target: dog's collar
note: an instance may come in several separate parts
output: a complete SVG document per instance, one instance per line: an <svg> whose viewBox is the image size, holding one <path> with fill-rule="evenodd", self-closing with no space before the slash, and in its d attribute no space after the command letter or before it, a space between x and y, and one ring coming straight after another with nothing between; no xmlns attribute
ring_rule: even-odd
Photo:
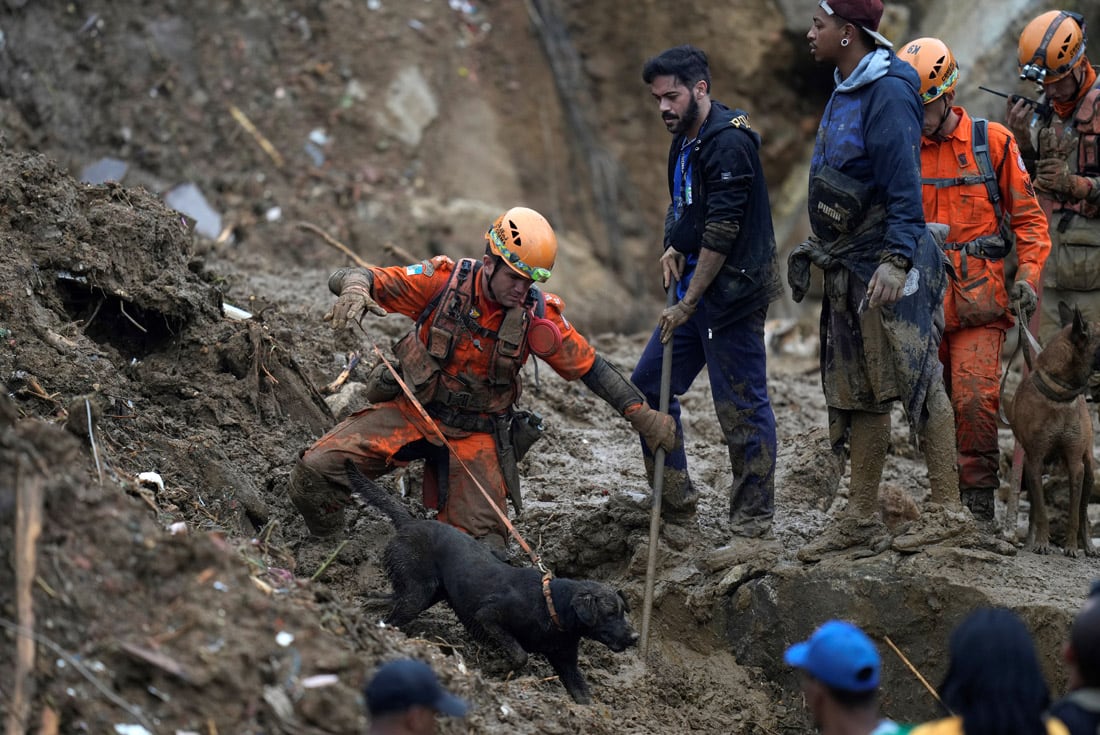
<svg viewBox="0 0 1100 735"><path fill-rule="evenodd" d="M543 595L546 601L549 616L555 627L559 630L564 630L557 613L552 597L550 585L552 578L552 574L548 572L542 578L542 585Z"/></svg>
<svg viewBox="0 0 1100 735"><path fill-rule="evenodd" d="M1049 399L1056 402L1070 402L1083 393L1088 389L1087 385L1077 387L1071 386L1057 378L1040 369L1030 374L1038 391Z"/></svg>

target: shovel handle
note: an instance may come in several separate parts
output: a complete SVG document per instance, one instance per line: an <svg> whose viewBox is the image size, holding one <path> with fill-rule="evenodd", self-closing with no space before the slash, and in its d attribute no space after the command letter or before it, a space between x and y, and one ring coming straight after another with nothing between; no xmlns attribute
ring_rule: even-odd
<svg viewBox="0 0 1100 735"><path fill-rule="evenodd" d="M644 662L648 662L648 645L656 572L657 552L664 473L665 449L659 448L655 451L647 565L643 603L640 651ZM671 385L671 372L674 340L670 339L663 347L660 386L659 409L661 413L668 413L670 401ZM666 306L671 308L676 302L677 281L674 277L670 282L666 298Z"/></svg>

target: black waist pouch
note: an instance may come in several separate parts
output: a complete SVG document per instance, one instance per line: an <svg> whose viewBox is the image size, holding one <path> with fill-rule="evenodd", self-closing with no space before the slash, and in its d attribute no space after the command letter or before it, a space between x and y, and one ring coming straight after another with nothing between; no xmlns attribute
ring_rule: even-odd
<svg viewBox="0 0 1100 735"><path fill-rule="evenodd" d="M871 187L856 180L829 166L822 166L811 180L809 194L809 217L814 234L826 241L833 241L856 230L861 224L870 199Z"/></svg>

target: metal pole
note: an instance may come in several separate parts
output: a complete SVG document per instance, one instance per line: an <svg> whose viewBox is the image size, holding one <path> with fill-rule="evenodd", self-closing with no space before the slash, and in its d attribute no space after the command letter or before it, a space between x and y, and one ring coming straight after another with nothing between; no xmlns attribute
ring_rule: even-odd
<svg viewBox="0 0 1100 735"><path fill-rule="evenodd" d="M655 451L647 567L644 591L640 651L644 662L648 657L648 645L656 572L657 552L664 473L665 449L659 448ZM670 339L663 347L660 388L659 409L661 413L668 413L670 401L671 372L674 340ZM672 279L667 293L666 306L672 307L676 302L676 280Z"/></svg>

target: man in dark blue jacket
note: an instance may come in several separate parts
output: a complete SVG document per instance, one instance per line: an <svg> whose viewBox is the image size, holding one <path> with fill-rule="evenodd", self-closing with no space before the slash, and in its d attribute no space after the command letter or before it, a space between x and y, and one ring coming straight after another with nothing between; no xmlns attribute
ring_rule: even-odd
<svg viewBox="0 0 1100 735"><path fill-rule="evenodd" d="M676 288L677 302L665 310L631 377L653 407L658 405L663 344L673 340L670 412L677 424L678 444L665 458L663 506L680 517L694 512L698 494L688 475L679 404L675 397L686 392L703 367L707 366L716 412L729 452L733 474L729 514L734 535L757 536L769 531L774 510L774 474L776 458L776 428L767 388L764 325L768 304L781 293L769 200L758 152L761 138L750 128L747 114L711 100L707 55L690 45L668 49L645 63L643 74L673 140L669 153L668 174L671 202L666 216L661 263L664 286ZM644 456L652 480L653 453L643 441Z"/></svg>
<svg viewBox="0 0 1100 735"><path fill-rule="evenodd" d="M903 549L965 530L967 519L960 506L952 408L945 390L938 348L943 329L943 300L946 284L944 257L924 220L921 189L920 142L923 114L916 71L893 54L889 41L876 31L883 11L881 0L819 0L807 38L814 59L835 64L835 88L822 116L811 161L808 205L813 237L792 252L787 273L796 301L800 301L809 283L811 262L825 271L821 321L821 374L829 416L830 437L837 452L851 451L850 493L847 509L827 531L799 550L799 558L812 562L827 552L860 545L878 546L890 541L878 512L878 491L890 442L890 412L900 399L913 428L918 431L928 467L932 505L926 507L920 529L900 540Z"/></svg>

